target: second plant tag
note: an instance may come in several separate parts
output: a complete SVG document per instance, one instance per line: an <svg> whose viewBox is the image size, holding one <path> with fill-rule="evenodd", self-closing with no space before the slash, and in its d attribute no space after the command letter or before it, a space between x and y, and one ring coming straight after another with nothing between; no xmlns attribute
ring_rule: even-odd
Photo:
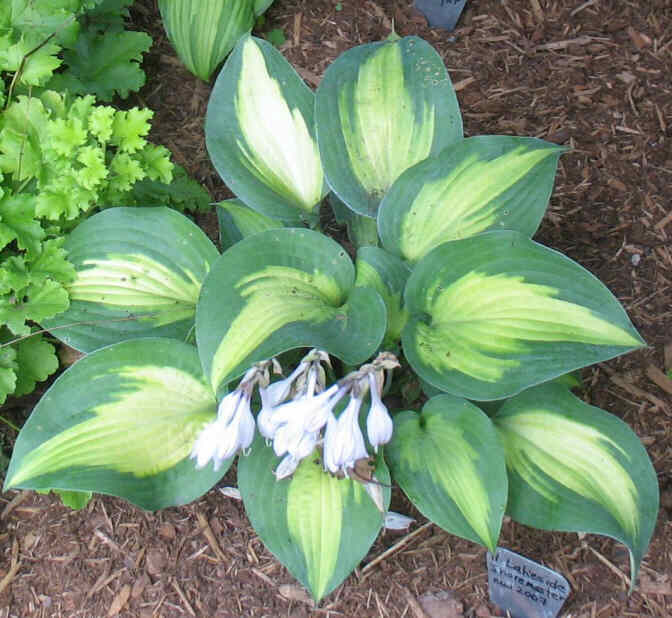
<svg viewBox="0 0 672 618"><path fill-rule="evenodd" d="M494 556L488 551L487 558L488 580L490 600L513 618L555 618L570 592L569 584L563 576L548 568L518 554L503 548L498 548Z"/></svg>
<svg viewBox="0 0 672 618"><path fill-rule="evenodd" d="M466 0L415 0L415 5L417 9L425 15L431 27L435 27L444 28L450 31L454 29L466 3Z"/></svg>

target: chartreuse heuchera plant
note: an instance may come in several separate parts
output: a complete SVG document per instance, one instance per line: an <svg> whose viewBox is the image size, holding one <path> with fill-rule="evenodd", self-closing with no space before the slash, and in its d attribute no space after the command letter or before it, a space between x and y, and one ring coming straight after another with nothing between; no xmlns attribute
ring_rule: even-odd
<svg viewBox="0 0 672 618"><path fill-rule="evenodd" d="M214 85L206 121L207 146L216 169L239 198L220 207L223 253L187 218L169 209L110 208L81 223L64 244L77 272L69 286L70 310L42 325L87 355L65 372L43 396L18 438L4 486L103 492L123 497L149 510L193 501L219 481L238 455L238 483L250 521L266 545L318 600L334 589L363 559L382 527L393 479L425 516L447 531L495 550L504 513L519 522L545 529L593 532L611 536L629 547L633 582L652 533L658 506L657 478L641 442L621 420L574 397L567 373L644 346L621 305L597 278L563 255L532 241L550 196L561 147L537 139L502 136L463 137L457 100L442 60L427 42L414 37L359 46L343 54L328 69L316 93L311 92L276 49L247 35L240 40ZM319 208L327 193L336 214L348 227L356 249L354 261L344 247L320 231ZM426 395L390 410L382 399L403 401L401 385L416 381Z"/></svg>

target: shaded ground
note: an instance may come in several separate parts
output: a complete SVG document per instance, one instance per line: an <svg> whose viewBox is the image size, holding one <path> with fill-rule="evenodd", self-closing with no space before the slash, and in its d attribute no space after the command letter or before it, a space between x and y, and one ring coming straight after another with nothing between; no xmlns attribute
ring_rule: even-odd
<svg viewBox="0 0 672 618"><path fill-rule="evenodd" d="M642 565L641 584L631 597L626 597L627 553L619 544L603 537L541 532L507 521L499 543L564 573L574 590L562 614L581 617L672 616L672 392L659 371L672 368L672 147L672 3L666 0L638 3L615 0L472 0L459 29L452 34L428 29L408 1L276 0L264 29L282 28L288 38L282 50L309 84L314 87L328 64L341 52L357 44L385 38L393 23L399 35L416 34L430 41L443 56L458 91L467 135L494 133L535 136L568 145L572 150L563 156L548 214L536 239L571 256L603 280L620 299L650 348L585 370L585 400L617 414L632 426L647 447L659 476L663 504L650 550ZM359 570L315 609L305 602L301 589L261 543L248 524L242 505L213 490L194 504L150 514L111 497L96 497L83 512L70 512L50 497L12 491L0 497L0 616L210 616L219 618L243 616L449 617L498 615L488 602L484 549L449 535L419 516L399 492L394 492L393 509L418 517L410 532L385 532L375 543ZM219 199L228 195L211 166L205 150L202 127L209 88L183 70L161 31L153 1L143 0L134 12L136 27L148 30L156 41L146 61L149 83L135 102L156 109L153 135ZM418 603L423 594L451 591L456 601L444 614L431 614ZM3 412L12 415L31 401L10 401ZM214 230L211 216L200 220L206 229Z"/></svg>

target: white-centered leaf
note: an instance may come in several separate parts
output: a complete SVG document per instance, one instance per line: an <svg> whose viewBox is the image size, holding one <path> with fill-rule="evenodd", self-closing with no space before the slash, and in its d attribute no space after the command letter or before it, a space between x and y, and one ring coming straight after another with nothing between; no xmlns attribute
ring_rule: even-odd
<svg viewBox="0 0 672 618"><path fill-rule="evenodd" d="M269 74L264 57L254 38L248 36L242 44L242 68L235 102L238 121L244 140L239 141L239 146L244 154L251 170L261 180L270 184L289 200L295 201L309 213L322 198L324 182L318 147L308 129L305 118L298 108L291 108L285 98L278 81Z"/></svg>
<svg viewBox="0 0 672 618"><path fill-rule="evenodd" d="M236 195L248 206L267 216L292 224L317 220L316 207L328 191L317 144L313 119L314 95L280 53L267 42L250 36L241 38L219 75L211 94L206 119L206 142L210 156L218 172Z"/></svg>

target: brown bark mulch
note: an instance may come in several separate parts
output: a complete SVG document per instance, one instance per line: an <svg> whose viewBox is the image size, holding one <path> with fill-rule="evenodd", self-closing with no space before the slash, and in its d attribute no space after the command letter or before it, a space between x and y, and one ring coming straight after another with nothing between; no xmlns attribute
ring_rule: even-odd
<svg viewBox="0 0 672 618"><path fill-rule="evenodd" d="M561 158L554 194L536 240L565 253L595 274L617 295L650 347L585 370L585 400L625 419L644 442L659 476L662 500L657 527L634 594L628 596L628 552L614 541L599 536L544 532L506 521L499 544L561 571L573 589L561 615L584 618L672 616L672 388L664 373L672 368L672 5L669 0L630 2L619 0L471 0L456 31L430 30L408 0L276 0L262 29L281 28L288 39L281 49L311 87L315 87L328 64L349 47L386 37L394 26L399 35L417 34L430 42L444 58L462 106L466 135L505 134L533 136L568 145L572 150ZM70 512L51 497L11 491L0 496L0 618L15 616L237 617L244 616L421 618L502 615L488 601L484 549L445 533L418 514L398 491L394 493L393 508L418 518L408 532L383 532L358 570L314 609L302 589L266 549L250 527L241 504L214 490L191 505L150 514L111 497L96 497L83 512ZM184 71L164 35L154 2L142 0L132 13L136 28L148 30L156 42L144 61L149 82L134 102L155 109L153 139L171 149L175 158L219 200L230 195L209 163L203 136L203 120L210 88ZM199 219L207 231L216 229L211 215Z"/></svg>

